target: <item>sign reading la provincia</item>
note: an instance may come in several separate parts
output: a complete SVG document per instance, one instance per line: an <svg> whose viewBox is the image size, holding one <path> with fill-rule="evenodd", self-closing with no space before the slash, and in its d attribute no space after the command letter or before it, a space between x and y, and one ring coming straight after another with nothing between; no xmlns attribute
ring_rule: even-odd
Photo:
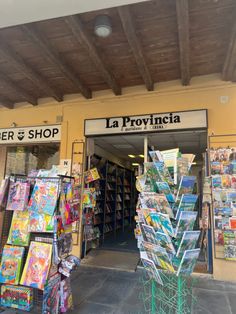
<svg viewBox="0 0 236 314"><path fill-rule="evenodd" d="M30 143L53 142L57 142L61 140L61 125L46 125L44 126L28 127L16 128L0 129L0 144L11 144Z"/></svg>
<svg viewBox="0 0 236 314"><path fill-rule="evenodd" d="M156 114L145 115L139 116L127 116L110 118L94 119L85 120L85 136L99 135L104 134L117 134L136 133L162 131L185 129L207 128L207 110L193 110L195 111L172 112L168 113Z"/></svg>

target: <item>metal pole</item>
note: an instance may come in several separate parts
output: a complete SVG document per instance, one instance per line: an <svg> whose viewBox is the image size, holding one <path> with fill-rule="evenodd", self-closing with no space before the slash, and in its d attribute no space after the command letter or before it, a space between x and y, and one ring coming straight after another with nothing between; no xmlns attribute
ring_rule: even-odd
<svg viewBox="0 0 236 314"><path fill-rule="evenodd" d="M147 162L148 160L148 138L146 135L144 138L144 162Z"/></svg>
<svg viewBox="0 0 236 314"><path fill-rule="evenodd" d="M151 314L157 314L156 311L156 286L155 281L156 280L152 279L151 288L152 297L151 298Z"/></svg>
<svg viewBox="0 0 236 314"><path fill-rule="evenodd" d="M182 313L183 307L183 301L182 297L183 299L182 293L183 279L179 276L178 275L177 288L177 314L182 314L183 312Z"/></svg>

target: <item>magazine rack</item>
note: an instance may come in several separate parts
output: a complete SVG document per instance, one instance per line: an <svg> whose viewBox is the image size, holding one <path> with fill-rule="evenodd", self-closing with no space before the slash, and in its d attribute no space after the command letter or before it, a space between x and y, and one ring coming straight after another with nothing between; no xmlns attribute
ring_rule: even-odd
<svg viewBox="0 0 236 314"><path fill-rule="evenodd" d="M158 283L152 278L147 275L148 271L144 271L142 278L143 291L141 295L145 309L145 313L152 314L185 314L192 313L192 308L194 303L196 303L196 299L193 295L192 291L194 280L192 277L177 276L171 273L163 271L160 271L160 275L163 282L165 286L163 286Z"/></svg>

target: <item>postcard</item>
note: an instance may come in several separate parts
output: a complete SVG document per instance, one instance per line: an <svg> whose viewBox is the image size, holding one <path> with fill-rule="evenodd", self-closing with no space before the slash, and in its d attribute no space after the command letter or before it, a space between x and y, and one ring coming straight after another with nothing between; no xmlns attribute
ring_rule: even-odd
<svg viewBox="0 0 236 314"><path fill-rule="evenodd" d="M182 241L181 239L180 245L177 252L176 256L181 258L184 253L184 251L189 250L195 249L197 243L199 238L200 232L201 231L185 231L183 234Z"/></svg>
<svg viewBox="0 0 236 314"><path fill-rule="evenodd" d="M177 272L177 276L181 275L185 275L189 276L192 273L198 258L200 252L200 248L197 249L189 250L184 251L183 257L182 258Z"/></svg>
<svg viewBox="0 0 236 314"><path fill-rule="evenodd" d="M180 213L180 217L177 224L176 231L176 236L177 234L178 233L182 233L185 231L192 231L195 223L196 219L198 213L195 211L183 211Z"/></svg>

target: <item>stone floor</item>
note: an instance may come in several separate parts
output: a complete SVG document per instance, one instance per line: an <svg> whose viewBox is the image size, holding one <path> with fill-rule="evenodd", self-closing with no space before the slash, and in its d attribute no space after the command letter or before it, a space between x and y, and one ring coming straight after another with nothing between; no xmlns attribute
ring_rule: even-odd
<svg viewBox="0 0 236 314"><path fill-rule="evenodd" d="M79 270L73 275L72 282L75 308L74 306L73 314L142 314L146 313L143 307L143 303L140 297L141 289L140 280L142 276L142 271L132 272L126 272L94 268L81 266ZM201 278L197 279L193 290L198 302L193 309L193 314L232 314L236 313L236 284L217 281L210 279Z"/></svg>

